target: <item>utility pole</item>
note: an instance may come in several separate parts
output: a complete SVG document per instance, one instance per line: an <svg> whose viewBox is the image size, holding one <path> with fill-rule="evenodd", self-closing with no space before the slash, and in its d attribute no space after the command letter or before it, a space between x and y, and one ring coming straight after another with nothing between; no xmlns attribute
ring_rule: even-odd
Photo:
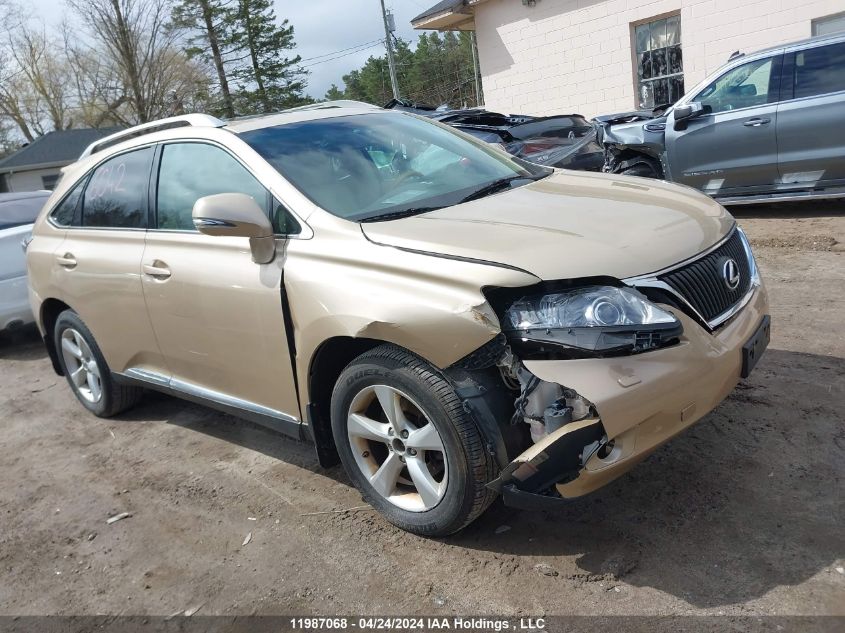
<svg viewBox="0 0 845 633"><path fill-rule="evenodd" d="M483 96L481 91L480 70L479 66L475 35L475 30L470 30L470 42L472 55L474 80L476 99L476 106L480 108L483 104Z"/></svg>
<svg viewBox="0 0 845 633"><path fill-rule="evenodd" d="M395 25L392 29L388 19L388 14L385 8L384 0L380 0L385 33L385 41L387 52L388 63L393 95L395 99L399 99L400 95L396 73L392 44L392 32L395 28Z"/></svg>

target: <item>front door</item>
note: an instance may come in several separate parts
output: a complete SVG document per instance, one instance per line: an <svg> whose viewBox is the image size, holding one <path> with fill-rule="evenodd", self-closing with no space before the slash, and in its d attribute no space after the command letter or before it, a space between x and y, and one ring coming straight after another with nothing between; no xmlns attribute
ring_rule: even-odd
<svg viewBox="0 0 845 633"><path fill-rule="evenodd" d="M288 422L300 419L282 308L283 240L279 239L279 254L269 265L252 262L248 238L208 236L195 231L191 215L194 203L201 197L219 193L247 193L263 206L271 200L267 191L244 166L222 147L202 142L176 142L162 145L155 194L156 226L148 232L142 263L142 277L148 312L158 340L172 372L171 386L186 393Z"/></svg>
<svg viewBox="0 0 845 633"><path fill-rule="evenodd" d="M672 180L694 187L714 196L730 194L752 193L773 188L778 178L778 156L776 136L777 118L777 98L779 86L781 55L746 63L729 70L692 98L711 111L687 121L685 129L675 129L674 112L669 115L666 128L666 153Z"/></svg>

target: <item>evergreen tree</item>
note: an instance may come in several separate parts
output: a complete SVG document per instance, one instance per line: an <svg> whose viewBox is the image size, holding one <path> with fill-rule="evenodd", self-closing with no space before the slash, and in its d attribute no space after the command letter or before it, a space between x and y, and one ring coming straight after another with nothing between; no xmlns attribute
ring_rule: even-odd
<svg viewBox="0 0 845 633"><path fill-rule="evenodd" d="M306 85L307 72L299 66L300 56L285 57L284 53L295 49L294 28L286 19L278 25L271 0L238 0L227 42L230 47L243 53L240 58L243 62L232 69L230 75L237 84L236 110L243 113L262 112L267 113L309 102L303 92Z"/></svg>
<svg viewBox="0 0 845 633"><path fill-rule="evenodd" d="M456 107L477 105L474 83L471 42L469 34L448 32L442 37L435 32L420 35L415 49L411 49L410 44L402 39L395 39L394 53L401 96L413 102L434 106L445 104ZM344 89L340 90L335 85L330 90L333 98L346 98L382 105L392 98L392 94L386 58L371 56L360 69L354 70L343 76Z"/></svg>
<svg viewBox="0 0 845 633"><path fill-rule="evenodd" d="M346 99L344 91L339 89L334 82L326 93L324 98L329 101Z"/></svg>
<svg viewBox="0 0 845 633"><path fill-rule="evenodd" d="M229 51L224 50L224 42L229 39L229 26L233 19L232 0L182 0L173 8L172 21L174 28L187 30L188 36L185 51L190 58L200 58L203 62L213 65L218 81L221 97L220 114L231 118L235 116L234 106L229 84L229 79L226 67L226 58Z"/></svg>

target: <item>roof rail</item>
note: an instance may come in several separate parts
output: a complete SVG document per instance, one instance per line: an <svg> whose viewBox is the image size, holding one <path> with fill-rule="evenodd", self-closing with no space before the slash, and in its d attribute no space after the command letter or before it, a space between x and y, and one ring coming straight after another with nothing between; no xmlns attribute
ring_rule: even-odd
<svg viewBox="0 0 845 633"><path fill-rule="evenodd" d="M79 157L79 160L123 141L159 131L180 127L190 126L199 127L224 127L226 123L210 115L194 113L165 118L135 126L129 128L110 135L96 141L88 146Z"/></svg>
<svg viewBox="0 0 845 633"><path fill-rule="evenodd" d="M381 109L380 107L369 103L353 100L330 100L332 101L319 102L291 108L280 111L279 113L303 111L336 108L343 108L348 107L372 109Z"/></svg>

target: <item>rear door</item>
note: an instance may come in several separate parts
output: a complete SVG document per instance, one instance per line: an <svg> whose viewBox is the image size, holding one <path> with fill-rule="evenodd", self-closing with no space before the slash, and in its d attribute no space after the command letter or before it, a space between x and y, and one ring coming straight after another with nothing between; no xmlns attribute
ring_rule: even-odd
<svg viewBox="0 0 845 633"><path fill-rule="evenodd" d="M777 134L780 180L789 187L802 188L845 185L845 41L787 53L784 65L783 101L778 105Z"/></svg>
<svg viewBox="0 0 845 633"><path fill-rule="evenodd" d="M747 193L770 189L779 177L776 134L777 116L777 104L782 54L746 62L728 70L690 99L710 108L711 112L688 121L685 129L675 130L674 112L669 115L666 128L666 149L672 180L694 187L712 195Z"/></svg>
<svg viewBox="0 0 845 633"><path fill-rule="evenodd" d="M131 368L144 369L167 374L147 313L141 283L141 262L147 225L149 181L154 150L151 146L121 153L106 160L97 166L84 183L79 202L75 206L61 205L50 219L54 223L67 226L64 240L53 253L53 277L63 300L77 312L92 332L111 370L121 373Z"/></svg>

